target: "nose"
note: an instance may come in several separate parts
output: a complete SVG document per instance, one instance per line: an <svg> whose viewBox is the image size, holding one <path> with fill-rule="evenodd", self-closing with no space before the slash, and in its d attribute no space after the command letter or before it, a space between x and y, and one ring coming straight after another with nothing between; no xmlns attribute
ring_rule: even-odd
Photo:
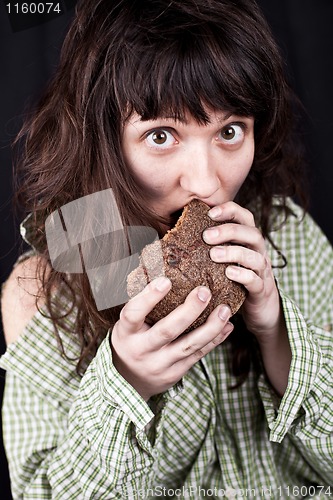
<svg viewBox="0 0 333 500"><path fill-rule="evenodd" d="M207 150L205 147L194 147L191 152L187 151L186 159L183 164L182 174L180 178L180 186L190 195L202 199L211 197L220 187L220 182L218 174L218 169L213 157Z"/></svg>

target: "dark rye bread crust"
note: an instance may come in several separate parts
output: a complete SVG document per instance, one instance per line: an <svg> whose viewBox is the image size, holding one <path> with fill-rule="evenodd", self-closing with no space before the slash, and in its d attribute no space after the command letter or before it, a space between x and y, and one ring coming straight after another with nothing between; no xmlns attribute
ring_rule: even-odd
<svg viewBox="0 0 333 500"><path fill-rule="evenodd" d="M214 222L207 214L210 207L199 200L192 200L184 209L175 227L168 231L162 239L146 246L140 256L140 265L130 273L127 279L127 291L129 296L133 297L143 289L153 279L160 276L166 276L172 281L172 288L164 298L154 308L149 314L146 319L148 323L154 324L172 311L179 305L183 303L187 296L196 286L203 285L209 287L212 293L212 297L208 305L203 312L186 331L192 330L204 323L209 315L215 307L221 304L228 304L234 315L245 301L246 293L245 288L241 285L229 280L225 274L226 264L213 262L209 255L210 246L203 241L202 234L206 228L222 224L218 222Z"/></svg>

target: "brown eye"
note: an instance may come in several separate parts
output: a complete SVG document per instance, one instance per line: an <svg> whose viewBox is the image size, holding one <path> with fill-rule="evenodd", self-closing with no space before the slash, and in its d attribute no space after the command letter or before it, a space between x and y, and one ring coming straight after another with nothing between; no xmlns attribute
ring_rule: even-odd
<svg viewBox="0 0 333 500"><path fill-rule="evenodd" d="M220 133L220 140L226 144L235 145L239 145L243 142L245 135L245 127L240 124L238 124L234 123L236 124L231 124L222 129Z"/></svg>
<svg viewBox="0 0 333 500"><path fill-rule="evenodd" d="M223 130L221 134L223 139L227 140L227 141L231 140L235 137L236 133L234 128L232 127L228 127L228 128Z"/></svg>
<svg viewBox="0 0 333 500"><path fill-rule="evenodd" d="M155 129L146 135L146 142L148 146L157 148L162 150L167 149L177 143L177 142L172 132L166 129Z"/></svg>
<svg viewBox="0 0 333 500"><path fill-rule="evenodd" d="M163 131L157 131L152 134L152 139L156 145L157 144L160 145L165 144L165 143L167 140L167 134Z"/></svg>

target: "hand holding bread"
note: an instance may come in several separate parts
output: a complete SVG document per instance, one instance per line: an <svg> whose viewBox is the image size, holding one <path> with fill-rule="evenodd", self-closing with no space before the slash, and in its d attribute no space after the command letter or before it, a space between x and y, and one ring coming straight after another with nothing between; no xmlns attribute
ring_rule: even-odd
<svg viewBox="0 0 333 500"><path fill-rule="evenodd" d="M207 286L213 295L209 304L189 328L194 328L204 323L211 312L220 304L226 304L230 307L232 314L235 314L245 300L246 292L243 286L229 279L225 273L227 263L215 263L210 256L210 245L203 240L203 231L209 227L218 225L221 223L212 221L208 215L209 206L201 201L195 199L185 206L176 226L168 231L163 239L146 246L141 253L140 266L129 274L127 290L130 297L134 296L139 292L151 281L160 276L166 276L172 281L172 287L168 294L154 308L147 316L147 322L154 324L184 302L190 291L197 286Z"/></svg>
<svg viewBox="0 0 333 500"><path fill-rule="evenodd" d="M224 341L234 328L228 319L242 306L243 316L248 328L261 340L265 335L278 336L281 325L281 312L278 294L269 260L267 259L264 239L256 227L251 213L232 201L211 209L197 199L186 206L175 228L169 231L161 241L147 246L142 252L140 266L128 276L128 292L132 297L121 311L120 318L113 329L111 341L113 353L113 361L117 369L145 400L156 394L163 392L179 381L196 362Z"/></svg>

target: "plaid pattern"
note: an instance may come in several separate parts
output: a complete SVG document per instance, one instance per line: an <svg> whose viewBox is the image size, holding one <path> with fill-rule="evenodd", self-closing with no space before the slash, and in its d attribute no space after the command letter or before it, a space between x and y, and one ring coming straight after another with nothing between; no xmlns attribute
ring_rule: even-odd
<svg viewBox="0 0 333 500"><path fill-rule="evenodd" d="M330 245L309 216L302 219L300 209L290 201L294 214L282 228L272 233L272 238L287 258L289 264L283 269L276 269L276 277L284 310L293 355L287 390L281 401L273 392L263 373L252 371L246 382L239 389L229 390L236 381L228 370L231 344L223 343L193 367L178 385L155 399L153 410L118 373L112 364L109 336L101 344L95 357L81 379L75 372L75 364L61 356L50 321L39 312L33 317L16 343L9 346L0 363L7 372L3 411L5 445L8 457L14 498L74 500L90 499L191 498L328 498L333 495L333 393L332 389L333 323L332 291L333 277L333 254ZM74 337L69 339L63 332L62 337L66 353L74 359L79 349ZM273 264L280 264L279 254L271 246L269 250Z"/></svg>

